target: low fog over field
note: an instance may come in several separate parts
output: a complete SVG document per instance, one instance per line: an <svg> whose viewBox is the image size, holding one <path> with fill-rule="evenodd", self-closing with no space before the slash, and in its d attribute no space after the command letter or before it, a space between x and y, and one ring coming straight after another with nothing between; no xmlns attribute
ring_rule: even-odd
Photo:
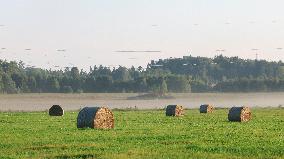
<svg viewBox="0 0 284 159"><path fill-rule="evenodd" d="M225 107L240 106L245 105L253 107L278 107L284 105L284 93L191 93L187 94L173 94L173 99L161 99L145 100L141 99L137 100L128 100L129 97L137 96L137 94L31 94L9 95L0 95L0 111L44 111L50 108L53 104L57 104L62 105L65 110L77 110L83 107L88 106L101 106L106 105L111 108L129 108L148 109L163 108L170 104L178 104L182 105L187 108L197 108L202 104L209 103L214 105L217 107Z"/></svg>

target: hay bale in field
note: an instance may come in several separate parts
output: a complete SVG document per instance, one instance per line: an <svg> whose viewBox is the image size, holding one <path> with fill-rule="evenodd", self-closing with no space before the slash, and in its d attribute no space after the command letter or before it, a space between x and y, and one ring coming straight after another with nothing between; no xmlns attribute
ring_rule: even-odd
<svg viewBox="0 0 284 159"><path fill-rule="evenodd" d="M100 129L110 129L114 128L114 116L110 109L109 109L105 107L84 107L79 113L77 119L77 128L87 128L85 127Z"/></svg>
<svg viewBox="0 0 284 159"><path fill-rule="evenodd" d="M251 120L252 116L250 109L248 107L242 106L244 107L233 107L229 110L228 119L229 121L238 122L246 122L250 120Z"/></svg>
<svg viewBox="0 0 284 159"><path fill-rule="evenodd" d="M214 109L215 108L211 105L207 104L204 104L200 106L200 113L212 113Z"/></svg>
<svg viewBox="0 0 284 159"><path fill-rule="evenodd" d="M63 116L64 115L64 111L62 107L59 105L53 105L49 110L49 115L52 116Z"/></svg>
<svg viewBox="0 0 284 159"><path fill-rule="evenodd" d="M183 116L184 115L184 111L182 106L178 105L168 105L166 109L166 116L178 116L176 117Z"/></svg>

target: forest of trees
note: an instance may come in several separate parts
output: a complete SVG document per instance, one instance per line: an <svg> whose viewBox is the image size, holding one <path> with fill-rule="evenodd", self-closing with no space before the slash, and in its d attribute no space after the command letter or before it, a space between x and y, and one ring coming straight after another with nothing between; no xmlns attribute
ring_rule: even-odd
<svg viewBox="0 0 284 159"><path fill-rule="evenodd" d="M60 93L88 93L97 92L101 93L116 92L133 92L154 93L160 95L170 92L247 92L270 91L284 91L284 65L281 61L277 62L270 62L263 60L253 60L241 59L237 57L225 57L221 55L213 58L197 57L187 56L180 58L161 59L157 61L151 61L145 70L141 67L135 68L134 67L128 68L121 66L117 68L111 68L103 66L91 66L89 71L80 70L76 67L70 68L63 70L49 70L37 68L26 67L23 62L11 62L0 60L0 93Z"/></svg>

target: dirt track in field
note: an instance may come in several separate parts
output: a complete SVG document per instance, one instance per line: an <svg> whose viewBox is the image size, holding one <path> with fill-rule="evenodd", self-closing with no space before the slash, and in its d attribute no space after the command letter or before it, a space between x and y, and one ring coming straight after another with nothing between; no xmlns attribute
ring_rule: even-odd
<svg viewBox="0 0 284 159"><path fill-rule="evenodd" d="M138 94L115 94L109 93L111 94L27 94L5 95L0 95L0 111L43 111L47 110L54 104L58 104L64 107L65 110L77 110L83 107L88 106L101 106L106 105L111 108L129 108L150 109L163 108L167 105L172 104L178 104L182 105L187 108L196 108L200 106L200 104L210 103L218 107L223 107L240 106L245 105L255 107L273 107L284 106L284 93L201 93L179 94L171 94L176 98L172 99L166 99L144 100L127 100L128 97L132 97Z"/></svg>

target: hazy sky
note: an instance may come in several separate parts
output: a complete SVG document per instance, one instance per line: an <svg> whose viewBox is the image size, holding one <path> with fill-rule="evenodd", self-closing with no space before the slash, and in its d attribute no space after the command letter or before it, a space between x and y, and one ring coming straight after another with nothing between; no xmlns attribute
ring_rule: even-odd
<svg viewBox="0 0 284 159"><path fill-rule="evenodd" d="M111 65L136 66L140 65L144 66L152 59L175 57L180 57L188 55L213 57L221 53L227 56L237 56L254 59L257 52L260 59L277 60L284 60L284 50L278 49L284 47L284 0L279 0L0 0L0 58L10 60L22 60L26 63L40 67L53 67L57 64L61 67L75 65L81 68L87 68L91 65ZM162 51L153 53L120 53L116 50L135 50L139 51L148 50ZM225 52L216 52L224 48ZM251 50L255 48L259 51ZM66 51L56 51L65 49Z"/></svg>

